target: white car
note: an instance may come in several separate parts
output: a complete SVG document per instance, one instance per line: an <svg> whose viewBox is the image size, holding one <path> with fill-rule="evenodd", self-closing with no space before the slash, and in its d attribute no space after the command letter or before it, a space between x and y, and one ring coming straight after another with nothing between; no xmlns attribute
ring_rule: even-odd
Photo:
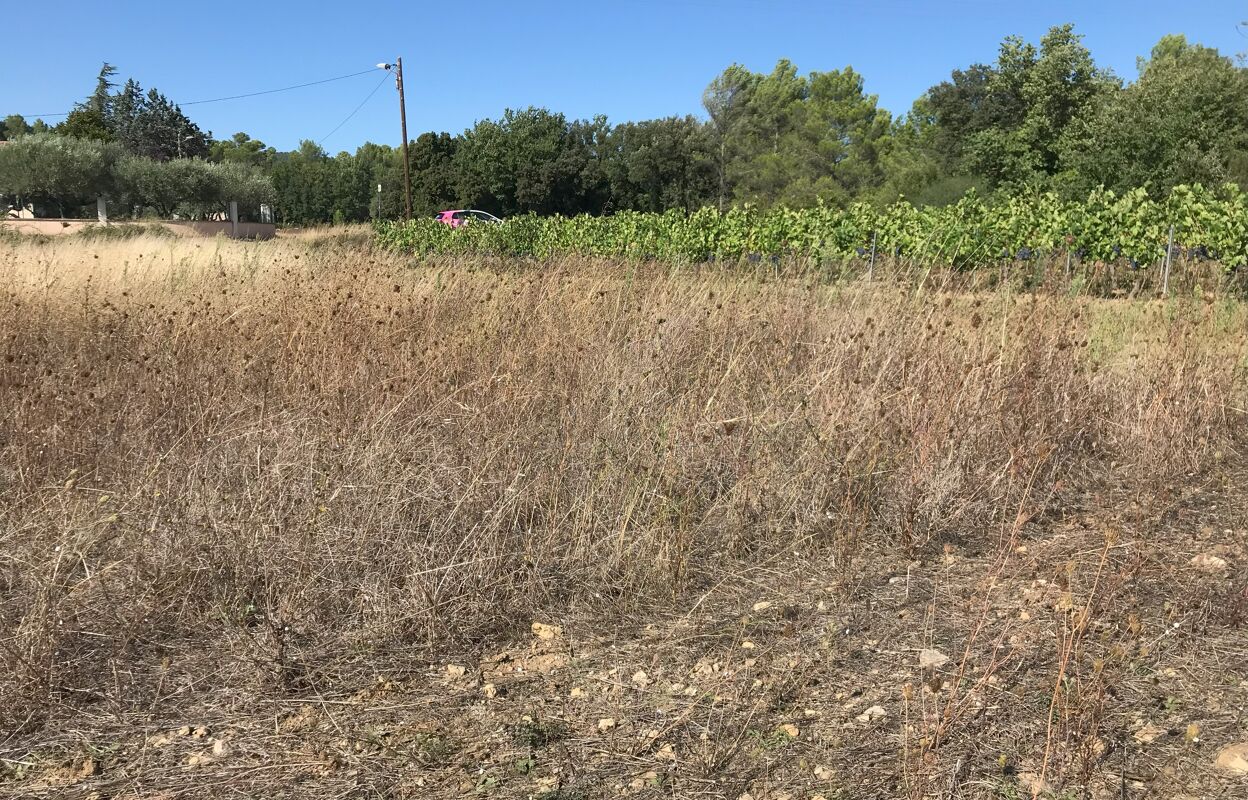
<svg viewBox="0 0 1248 800"><path fill-rule="evenodd" d="M473 222L502 223L501 219L487 212L478 210L449 210L439 212L434 215L434 219L454 227L459 227Z"/></svg>

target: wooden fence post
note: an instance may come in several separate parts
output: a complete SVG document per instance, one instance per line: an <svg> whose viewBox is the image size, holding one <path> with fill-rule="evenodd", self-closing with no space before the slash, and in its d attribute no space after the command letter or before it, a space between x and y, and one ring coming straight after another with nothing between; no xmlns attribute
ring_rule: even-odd
<svg viewBox="0 0 1248 800"><path fill-rule="evenodd" d="M1163 296L1168 297L1168 286L1171 268L1174 243L1175 226L1171 224L1169 230L1168 241L1163 270L1163 286L1162 288Z"/></svg>
<svg viewBox="0 0 1248 800"><path fill-rule="evenodd" d="M873 280L874 264L876 255L877 239L877 232L873 230L872 237L870 255L868 273L868 281Z"/></svg>

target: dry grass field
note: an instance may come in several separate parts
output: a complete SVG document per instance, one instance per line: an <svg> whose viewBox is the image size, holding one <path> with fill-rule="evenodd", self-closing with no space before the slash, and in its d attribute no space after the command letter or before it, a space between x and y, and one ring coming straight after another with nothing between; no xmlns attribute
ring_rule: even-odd
<svg viewBox="0 0 1248 800"><path fill-rule="evenodd" d="M30 798L754 798L1238 798L1248 791L1230 746L1248 739L1248 501L1244 427L1248 404L1248 313L1238 301L1205 295L1163 302L957 291L958 280L932 278L923 291L883 282L828 283L813 275L568 261L548 265L459 259L419 263L371 248L364 234L246 243L135 238L123 241L0 241L0 796Z"/></svg>

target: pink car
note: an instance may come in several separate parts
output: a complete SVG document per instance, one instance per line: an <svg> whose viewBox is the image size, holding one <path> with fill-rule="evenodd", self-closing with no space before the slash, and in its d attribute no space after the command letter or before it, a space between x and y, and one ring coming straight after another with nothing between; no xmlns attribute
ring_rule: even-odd
<svg viewBox="0 0 1248 800"><path fill-rule="evenodd" d="M487 212L476 210L448 210L439 212L434 215L434 219L455 228L474 222L501 223L501 219Z"/></svg>

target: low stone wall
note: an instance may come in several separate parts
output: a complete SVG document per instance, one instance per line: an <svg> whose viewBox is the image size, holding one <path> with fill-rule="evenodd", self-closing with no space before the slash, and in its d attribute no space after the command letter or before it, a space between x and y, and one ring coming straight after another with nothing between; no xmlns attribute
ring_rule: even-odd
<svg viewBox="0 0 1248 800"><path fill-rule="evenodd" d="M268 223L175 220L144 222L139 224L162 226L177 235L190 237L195 236L204 237L225 236L229 238L268 240L275 236L275 225ZM101 225L97 220L67 219L8 219L0 219L0 229L27 234L39 234L51 236L74 234L86 228Z"/></svg>

